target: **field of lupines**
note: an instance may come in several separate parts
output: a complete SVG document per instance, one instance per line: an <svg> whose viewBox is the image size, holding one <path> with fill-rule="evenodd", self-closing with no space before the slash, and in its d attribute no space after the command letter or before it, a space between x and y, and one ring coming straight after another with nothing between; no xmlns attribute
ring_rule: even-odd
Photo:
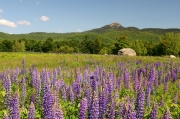
<svg viewBox="0 0 180 119"><path fill-rule="evenodd" d="M138 57L99 56L95 55L62 55L58 56L50 54L49 55L39 54L32 57L36 59L31 59L29 55L25 54L16 54L16 57L13 57L14 54L0 54L1 60L0 85L0 118L9 119L68 119L113 119L160 119L158 118L167 119L180 119L180 100L178 97L180 89L180 63L178 59L172 60L168 58ZM50 65L48 64L49 60L53 62L53 59L60 63L55 63ZM18 66L9 64L5 62L13 62ZM44 67L38 63L44 64Z"/></svg>

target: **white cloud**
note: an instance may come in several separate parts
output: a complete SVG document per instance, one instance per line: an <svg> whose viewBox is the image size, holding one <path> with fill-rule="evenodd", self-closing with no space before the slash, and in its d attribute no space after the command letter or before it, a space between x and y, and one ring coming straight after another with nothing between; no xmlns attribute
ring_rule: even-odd
<svg viewBox="0 0 180 119"><path fill-rule="evenodd" d="M24 25L31 25L31 23L27 21L23 20L24 21L18 21L17 24Z"/></svg>
<svg viewBox="0 0 180 119"><path fill-rule="evenodd" d="M0 19L0 25L11 27L17 27L17 25L13 22L3 19Z"/></svg>
<svg viewBox="0 0 180 119"><path fill-rule="evenodd" d="M82 30L78 29L78 32L82 32Z"/></svg>
<svg viewBox="0 0 180 119"><path fill-rule="evenodd" d="M42 16L40 19L43 21L49 21L47 20L51 19L46 16Z"/></svg>
<svg viewBox="0 0 180 119"><path fill-rule="evenodd" d="M3 13L4 12L1 8L0 11L0 13Z"/></svg>

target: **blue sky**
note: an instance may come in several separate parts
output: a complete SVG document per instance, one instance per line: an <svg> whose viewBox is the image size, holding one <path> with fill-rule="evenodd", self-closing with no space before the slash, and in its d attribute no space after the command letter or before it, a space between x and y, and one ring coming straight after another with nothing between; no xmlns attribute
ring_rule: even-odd
<svg viewBox="0 0 180 119"><path fill-rule="evenodd" d="M118 22L122 25L126 27L130 26L134 26L140 28L180 28L180 0L0 0L0 32L12 33L15 34L35 32L55 32L59 33L74 32L80 32L93 29L94 28L98 28L103 26L114 22Z"/></svg>

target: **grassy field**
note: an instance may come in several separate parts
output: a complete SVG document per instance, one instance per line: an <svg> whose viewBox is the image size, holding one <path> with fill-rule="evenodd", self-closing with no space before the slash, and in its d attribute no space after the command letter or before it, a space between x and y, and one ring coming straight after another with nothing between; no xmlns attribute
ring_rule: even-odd
<svg viewBox="0 0 180 119"><path fill-rule="evenodd" d="M180 65L179 58L172 59L168 57L150 57L138 56L132 57L112 55L99 55L77 54L67 54L23 53L0 53L0 98L0 118L7 117L16 118L17 113L23 119L28 119L29 112L33 107L37 111L32 115L38 119L43 119L55 113L62 111L65 119L76 119L85 113L86 118L92 117L95 119L96 116L102 118L102 117L113 119L126 119L130 115L137 118L152 119L165 118L166 114L174 119L180 117L180 98L178 98L180 87ZM84 106L81 110L81 105L83 105L83 101L87 101L85 107L89 106L83 114ZM23 68L22 62L24 58L25 64L25 68ZM13 105L10 102L14 101L18 101ZM57 119L57 117L50 117L53 119ZM93 113L98 110L97 114Z"/></svg>
<svg viewBox="0 0 180 119"><path fill-rule="evenodd" d="M19 53L15 52L13 53L1 52L0 55L0 71L2 71L8 69L8 68L11 69L22 66L22 61L24 58L26 65L26 67L31 67L35 64L38 69L41 70L45 67L51 69L59 67L61 65L65 65L70 68L77 67L83 67L95 65L99 64L104 65L114 65L121 62L128 62L141 60L146 63L157 62L168 62L175 61L175 62L179 61L179 58L173 59L172 59L168 57L161 57L141 56L131 57L112 55L98 55L78 54L63 54L43 53Z"/></svg>

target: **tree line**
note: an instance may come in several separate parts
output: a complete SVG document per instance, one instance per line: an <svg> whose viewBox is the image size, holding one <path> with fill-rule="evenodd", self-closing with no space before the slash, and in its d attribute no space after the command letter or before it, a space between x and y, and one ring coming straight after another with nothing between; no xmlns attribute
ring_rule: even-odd
<svg viewBox="0 0 180 119"><path fill-rule="evenodd" d="M58 40L54 40L50 37L45 40L28 40L24 38L16 40L4 40L0 39L0 52L41 52L50 53L48 52L55 53L76 53L97 54L117 54L119 49L126 48L131 48L135 50L137 54L138 55L147 56L151 56L174 55L179 56L180 54L180 33L165 33L167 34L161 36L159 41L145 40L135 39L134 41L130 40L129 39L127 35L123 35L117 36L113 43L108 44L104 43L102 39L100 39L102 38L97 36L97 38L92 40L88 35L84 35L84 38L79 40L78 39L64 40L60 41Z"/></svg>

